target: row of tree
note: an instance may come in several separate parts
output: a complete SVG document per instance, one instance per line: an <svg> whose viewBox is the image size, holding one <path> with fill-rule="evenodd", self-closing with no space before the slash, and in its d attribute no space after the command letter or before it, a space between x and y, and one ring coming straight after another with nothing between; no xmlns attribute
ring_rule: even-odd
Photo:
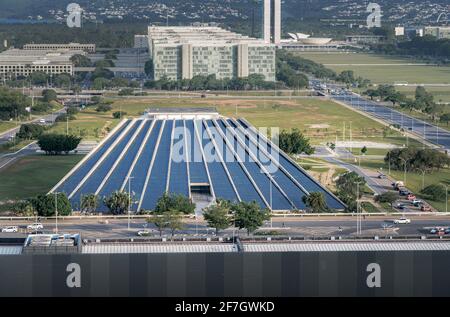
<svg viewBox="0 0 450 317"><path fill-rule="evenodd" d="M435 102L434 96L430 93L422 86L416 87L414 99L408 98L405 94L398 91L391 85L381 85L375 89L369 89L363 93L372 99L376 98L380 98L380 100L391 102L394 106L398 104L401 107L410 111L417 111L429 115L434 120L439 117L441 121L446 122L450 121L450 114L442 112L445 110L443 105Z"/></svg>
<svg viewBox="0 0 450 317"><path fill-rule="evenodd" d="M323 65L301 57L285 50L277 50L277 76L282 77L280 72L285 72L291 75L294 78L291 80L295 88L296 81L299 76L305 76L301 73L312 74L315 78L339 81L349 85L354 85L360 87L367 87L370 83L370 81L361 77L356 77L353 71L349 70L345 70L339 74L332 70L327 68ZM306 79L306 87L308 84L307 77ZM285 79L285 83L290 81Z"/></svg>
<svg viewBox="0 0 450 317"><path fill-rule="evenodd" d="M450 165L450 159L446 153L442 153L436 150L430 149L419 149L412 147L408 147L410 148L394 149L388 152L384 160L386 164L390 164L391 168L404 171L415 172L430 173L434 171L438 171L441 169Z"/></svg>
<svg viewBox="0 0 450 317"><path fill-rule="evenodd" d="M144 86L149 89L170 90L200 91L203 90L246 90L269 89L282 88L275 83L266 81L264 75L252 74L245 78L221 79L217 79L215 73L207 76L198 75L193 77L192 79L172 80L164 78L154 81L147 81Z"/></svg>

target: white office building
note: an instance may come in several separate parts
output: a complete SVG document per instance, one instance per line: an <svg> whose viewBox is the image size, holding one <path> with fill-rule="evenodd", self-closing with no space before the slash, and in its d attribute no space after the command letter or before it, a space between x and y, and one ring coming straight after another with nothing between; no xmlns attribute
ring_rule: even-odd
<svg viewBox="0 0 450 317"><path fill-rule="evenodd" d="M74 74L74 66L71 57L77 54L85 54L85 51L58 51L50 52L39 50L30 50L10 49L1 53L0 54L0 77L10 79L23 76L25 77L35 72L43 72L49 74L59 74L66 73L72 75Z"/></svg>
<svg viewBox="0 0 450 317"><path fill-rule="evenodd" d="M275 46L266 43L262 40L245 36L217 27L159 27L151 26L148 30L149 51L154 65L154 78L158 80L165 77L171 80L190 79L197 75L207 76L215 73L217 79L244 77L254 74L263 75L266 81L275 81Z"/></svg>

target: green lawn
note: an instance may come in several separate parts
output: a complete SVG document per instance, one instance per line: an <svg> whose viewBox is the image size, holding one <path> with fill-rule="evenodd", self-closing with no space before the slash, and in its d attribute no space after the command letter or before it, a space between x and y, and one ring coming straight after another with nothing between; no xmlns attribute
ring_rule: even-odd
<svg viewBox="0 0 450 317"><path fill-rule="evenodd" d="M356 75L368 79L377 84L386 83L394 84L395 83L405 82L411 84L450 84L450 67L427 65L422 65L421 61L398 57L385 56L363 53L308 53L297 53L302 57L323 64L328 68L335 70L337 72L341 72L345 70L353 70Z"/></svg>
<svg viewBox="0 0 450 317"><path fill-rule="evenodd" d="M434 172L430 174L426 174L424 180L424 185L425 187L432 184L440 183L450 185L450 169L446 168L437 172ZM422 174L409 172L406 176L406 187L411 190L419 197L421 196L419 192L422 188ZM382 160L361 160L361 167L366 167L372 169L378 170L383 167L384 172L388 174L388 168ZM445 202L437 202L428 200L433 207L440 211L445 211ZM391 175L394 179L403 181L404 173L400 171L391 170Z"/></svg>
<svg viewBox="0 0 450 317"><path fill-rule="evenodd" d="M111 129L118 124L119 120L112 117L112 113L100 113L91 108L87 108L76 115L76 120L73 121L69 121L68 127L69 129L69 134L72 134L80 136L85 140L95 140L97 141L103 138L107 133L107 128ZM50 131L50 132L66 134L67 130L67 122L58 122Z"/></svg>
<svg viewBox="0 0 450 317"><path fill-rule="evenodd" d="M366 154L364 155L368 156L372 155L379 156L381 155L384 156L386 155L388 151L387 149L373 148L368 148ZM353 148L349 149L353 155L362 155L361 152L361 148Z"/></svg>
<svg viewBox="0 0 450 317"><path fill-rule="evenodd" d="M429 92L434 96L436 102L450 103L450 86L446 87L440 87L434 86L428 87L427 85L426 90ZM415 95L416 86L397 86L396 89L397 90L404 93L410 98L414 99ZM450 111L450 106L447 106L449 111Z"/></svg>
<svg viewBox="0 0 450 317"><path fill-rule="evenodd" d="M34 155L19 159L10 165L0 171L0 201L22 199L32 197L36 195L46 193L64 177L83 157L82 155L54 156Z"/></svg>
<svg viewBox="0 0 450 317"><path fill-rule="evenodd" d="M16 125L16 123L15 122L1 121L0 122L0 133L5 132L15 127Z"/></svg>
<svg viewBox="0 0 450 317"><path fill-rule="evenodd" d="M202 107L211 106L216 107L221 114L228 117L244 117L256 127L277 127L281 130L286 129L298 128L311 140L313 144L317 144L342 140L344 127L346 126L345 140L350 138L349 131L350 121L352 125L352 140L389 143L400 145L406 144L406 138L394 131L390 136L383 138L383 125L350 109L330 101L312 98L297 100L266 100L228 99L224 100L220 99L149 99L126 99L116 100L113 106L113 111L121 110L132 116L138 116L146 109L150 107Z"/></svg>

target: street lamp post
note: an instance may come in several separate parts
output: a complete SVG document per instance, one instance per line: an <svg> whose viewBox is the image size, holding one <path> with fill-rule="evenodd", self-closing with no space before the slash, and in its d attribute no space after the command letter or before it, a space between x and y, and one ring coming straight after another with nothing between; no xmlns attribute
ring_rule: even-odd
<svg viewBox="0 0 450 317"><path fill-rule="evenodd" d="M57 197L58 193L56 192L54 192L55 198L55 232L58 233L58 211L57 202L58 198Z"/></svg>
<svg viewBox="0 0 450 317"><path fill-rule="evenodd" d="M403 161L404 163L404 184L406 187L406 177L407 165L407 161L404 159L400 157L399 159Z"/></svg>
<svg viewBox="0 0 450 317"><path fill-rule="evenodd" d="M448 185L445 185L446 189L446 214L448 211Z"/></svg>
<svg viewBox="0 0 450 317"><path fill-rule="evenodd" d="M128 190L129 195L128 210L128 231L130 231L130 224L131 204L131 180L135 177L130 176L128 180L128 185L129 192Z"/></svg>

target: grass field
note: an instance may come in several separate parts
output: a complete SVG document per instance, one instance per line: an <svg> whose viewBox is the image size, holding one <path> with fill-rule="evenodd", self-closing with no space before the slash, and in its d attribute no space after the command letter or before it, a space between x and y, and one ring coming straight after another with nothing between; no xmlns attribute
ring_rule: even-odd
<svg viewBox="0 0 450 317"><path fill-rule="evenodd" d="M85 140L95 140L97 141L103 138L107 133L107 128L112 129L120 121L117 119L113 119L112 114L110 113L100 113L91 108L87 108L89 109L84 110L76 115L76 120L72 121L69 121L68 128L70 134L81 136ZM50 132L66 134L67 130L67 122L58 122L50 131Z"/></svg>
<svg viewBox="0 0 450 317"><path fill-rule="evenodd" d="M282 130L296 128L310 138L314 145L343 139L344 123L346 127L345 139L350 139L349 130L350 121L352 124L352 140L381 142L402 145L406 143L405 137L396 132L383 139L383 125L373 120L336 103L330 101L317 99L285 100L275 101L232 99L223 100L219 99L150 99L129 99L117 100L113 105L113 111L121 110L132 116L138 116L149 107L200 107L211 106L216 107L221 114L228 117L244 117L256 127L278 127Z"/></svg>
<svg viewBox="0 0 450 317"><path fill-rule="evenodd" d="M71 168L75 165L82 159L83 155L55 156L34 155L19 159L1 171L0 194L0 201L22 199L31 197L40 194L46 193L61 180L63 176L69 172Z"/></svg>
<svg viewBox="0 0 450 317"><path fill-rule="evenodd" d="M16 123L14 122L0 121L0 133L5 132L15 127L16 125Z"/></svg>
<svg viewBox="0 0 450 317"><path fill-rule="evenodd" d="M406 82L412 84L450 84L450 67L444 67L428 65L424 65L419 61L398 57L383 56L371 54L355 53L342 53L338 52L326 53L307 53L298 53L301 57L312 60L325 65L325 66L338 72L346 70L353 70L356 75L368 79L377 84L386 83Z"/></svg>
<svg viewBox="0 0 450 317"><path fill-rule="evenodd" d="M441 183L445 185L450 185L450 169L448 168L430 174L426 174L424 180L424 187L433 184ZM422 174L409 172L406 176L406 187L415 193L419 198L421 193L419 193L422 188ZM361 167L366 167L372 169L379 170L381 167L387 174L388 168L382 160L361 160ZM439 202L427 200L433 207L440 211L445 211L445 202ZM397 180L403 180L404 175L402 171L397 171L391 170L390 176Z"/></svg>
<svg viewBox="0 0 450 317"><path fill-rule="evenodd" d="M439 87L433 86L435 87L426 87L426 90L431 93L434 97L436 102L449 103L450 103L450 86L448 87ZM416 87L404 86L397 86L396 89L397 90L405 94L410 98L414 99ZM448 109L446 110L450 110L450 106L449 104Z"/></svg>

